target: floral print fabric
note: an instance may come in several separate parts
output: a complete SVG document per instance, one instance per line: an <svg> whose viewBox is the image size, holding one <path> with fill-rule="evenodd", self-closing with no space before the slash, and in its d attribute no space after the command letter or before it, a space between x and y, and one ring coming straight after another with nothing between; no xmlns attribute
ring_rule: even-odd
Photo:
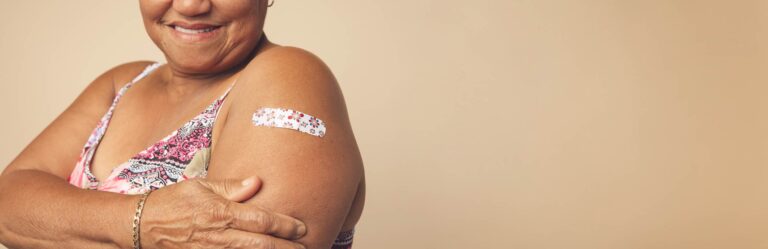
<svg viewBox="0 0 768 249"><path fill-rule="evenodd" d="M353 240L354 234L354 230L350 230L350 231L340 233L334 243L332 247L332 249L351 249L352 247Z"/></svg>
<svg viewBox="0 0 768 249"><path fill-rule="evenodd" d="M135 155L112 170L111 174L105 179L98 180L92 173L90 164L97 148L108 126L115 108L122 96L130 87L160 66L160 64L153 64L147 68L137 77L118 91L111 106L101 120L89 138L81 153L80 159L77 163L69 179L70 184L86 189L105 191L127 194L140 194L150 190L155 190L191 178L205 176L209 162L212 130L218 111L231 87L220 97L210 105L201 113L164 138Z"/></svg>

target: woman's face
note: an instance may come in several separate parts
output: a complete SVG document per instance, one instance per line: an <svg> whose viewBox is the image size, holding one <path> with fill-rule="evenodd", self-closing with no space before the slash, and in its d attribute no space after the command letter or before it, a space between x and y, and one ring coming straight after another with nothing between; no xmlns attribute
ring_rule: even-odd
<svg viewBox="0 0 768 249"><path fill-rule="evenodd" d="M267 0L140 0L140 7L146 30L153 41L164 53L169 64L174 70L185 74L194 75L216 74L232 68L242 63L257 46L262 35L267 6Z"/></svg>

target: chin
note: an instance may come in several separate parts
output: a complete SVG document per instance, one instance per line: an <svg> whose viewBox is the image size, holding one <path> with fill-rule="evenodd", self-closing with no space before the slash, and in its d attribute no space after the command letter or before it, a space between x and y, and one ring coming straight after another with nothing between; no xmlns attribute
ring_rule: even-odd
<svg viewBox="0 0 768 249"><path fill-rule="evenodd" d="M185 73L190 74L198 74L215 73L219 71L217 68L220 66L218 60L211 59L210 57L188 57L186 58L178 58L176 59L168 58L169 63L170 63L178 70Z"/></svg>
<svg viewBox="0 0 768 249"><path fill-rule="evenodd" d="M179 46L175 47L167 47L163 49L167 62L178 72L190 75L209 74L215 74L227 71L235 67L240 63L247 62L247 56L251 53L246 53L247 49L234 49L223 55L219 46L200 46L196 47L190 46Z"/></svg>

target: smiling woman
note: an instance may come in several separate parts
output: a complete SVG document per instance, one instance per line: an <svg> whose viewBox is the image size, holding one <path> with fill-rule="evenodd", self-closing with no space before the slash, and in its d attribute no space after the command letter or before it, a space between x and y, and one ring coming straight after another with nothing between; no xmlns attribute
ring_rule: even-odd
<svg viewBox="0 0 768 249"><path fill-rule="evenodd" d="M262 36L267 7L266 1L241 0L235 1L203 1L199 0L177 1L170 1L140 0L141 8L145 28L151 39L165 54L169 64L173 66L175 71L192 75L219 73L230 70L240 64L247 63ZM167 9L175 10L170 13Z"/></svg>
<svg viewBox="0 0 768 249"><path fill-rule="evenodd" d="M348 118L343 96L331 71L319 58L304 50L277 45L268 40L262 31L269 3L264 0L139 0L146 32L166 57L167 64L141 61L119 65L101 75L4 170L0 179L0 242L11 247L64 248L351 248L353 230L362 212L365 191L362 162Z"/></svg>

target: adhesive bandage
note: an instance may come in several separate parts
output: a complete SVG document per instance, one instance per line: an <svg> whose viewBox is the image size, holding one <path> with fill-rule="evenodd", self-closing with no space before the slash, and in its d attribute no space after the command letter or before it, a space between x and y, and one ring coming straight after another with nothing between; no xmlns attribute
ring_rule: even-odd
<svg viewBox="0 0 768 249"><path fill-rule="evenodd" d="M280 108L260 108L253 114L252 121L255 126L261 126L292 129L311 135L319 137L323 137L326 133L326 128L323 121L310 115L295 110Z"/></svg>

